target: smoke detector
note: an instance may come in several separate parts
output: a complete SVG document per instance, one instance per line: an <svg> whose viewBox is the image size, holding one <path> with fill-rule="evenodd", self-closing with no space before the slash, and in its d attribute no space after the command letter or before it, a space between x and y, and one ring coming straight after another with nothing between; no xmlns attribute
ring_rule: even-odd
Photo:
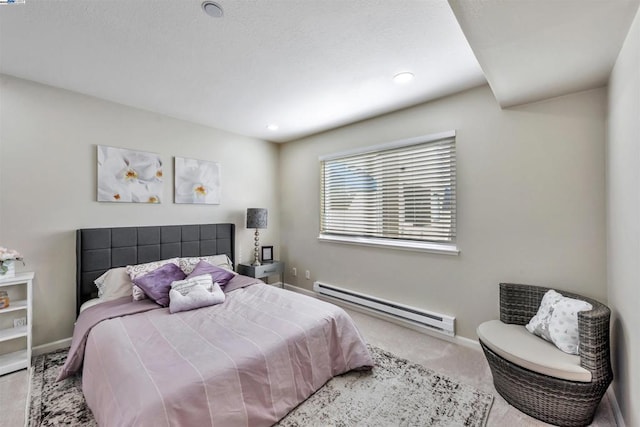
<svg viewBox="0 0 640 427"><path fill-rule="evenodd" d="M210 16L215 18L219 18L223 16L223 11L222 7L218 4L212 1L206 1L202 3L202 8L205 13Z"/></svg>

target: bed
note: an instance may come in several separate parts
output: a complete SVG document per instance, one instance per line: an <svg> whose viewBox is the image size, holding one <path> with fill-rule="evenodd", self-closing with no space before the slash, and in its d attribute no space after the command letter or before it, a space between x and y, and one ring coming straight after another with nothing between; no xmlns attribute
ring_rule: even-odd
<svg viewBox="0 0 640 427"><path fill-rule="evenodd" d="M129 297L116 298L93 306L79 313L68 359L58 378L62 379L81 370L85 398L98 423L105 426L213 426L266 426L274 424L326 383L333 376L355 369L370 369L373 363L363 338L347 314L336 306L296 293L270 286L256 279L235 274L224 287L225 301L221 304L174 313L150 300L134 301ZM77 312L83 303L97 296L94 280L113 268L175 258L227 255L233 265L235 229L233 224L204 224L200 225L85 229L77 230Z"/></svg>

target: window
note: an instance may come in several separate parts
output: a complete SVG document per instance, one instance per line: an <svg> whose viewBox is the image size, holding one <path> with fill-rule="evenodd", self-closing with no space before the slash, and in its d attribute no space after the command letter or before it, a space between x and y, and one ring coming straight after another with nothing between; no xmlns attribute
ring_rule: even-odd
<svg viewBox="0 0 640 427"><path fill-rule="evenodd" d="M408 249L429 250L456 253L456 178L455 131L424 136L377 146L321 157L321 221L320 240L390 246Z"/></svg>

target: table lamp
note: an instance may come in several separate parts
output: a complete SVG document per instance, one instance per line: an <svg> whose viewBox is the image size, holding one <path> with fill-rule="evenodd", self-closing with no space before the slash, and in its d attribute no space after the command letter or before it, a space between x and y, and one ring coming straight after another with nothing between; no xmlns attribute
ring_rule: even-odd
<svg viewBox="0 0 640 427"><path fill-rule="evenodd" d="M247 208L247 219L246 228L255 228L254 247L254 261L251 266L260 266L261 264L259 260L259 229L267 229L267 209L263 208Z"/></svg>

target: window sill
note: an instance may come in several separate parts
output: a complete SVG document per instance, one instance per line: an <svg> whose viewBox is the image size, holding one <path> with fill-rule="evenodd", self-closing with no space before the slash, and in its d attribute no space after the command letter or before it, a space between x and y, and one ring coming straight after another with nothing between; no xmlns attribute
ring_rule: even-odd
<svg viewBox="0 0 640 427"><path fill-rule="evenodd" d="M396 240L376 238L359 237L349 236L338 236L334 235L320 234L317 239L322 242L334 243L351 244L367 246L382 247L404 250L426 252L458 256L460 252L455 244L443 244L424 242L420 242L405 240Z"/></svg>

